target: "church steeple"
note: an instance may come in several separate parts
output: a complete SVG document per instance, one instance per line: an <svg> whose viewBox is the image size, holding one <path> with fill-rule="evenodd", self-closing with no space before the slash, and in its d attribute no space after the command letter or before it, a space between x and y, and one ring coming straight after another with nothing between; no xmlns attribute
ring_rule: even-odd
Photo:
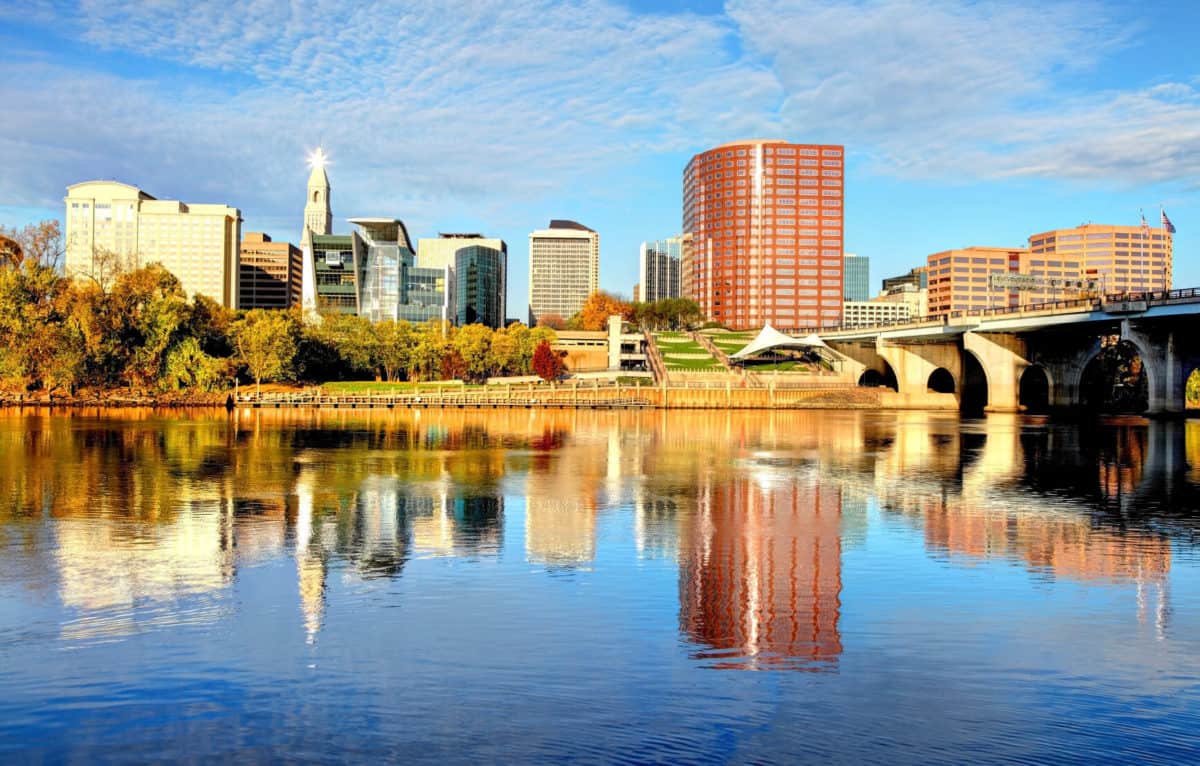
<svg viewBox="0 0 1200 766"><path fill-rule="evenodd" d="M328 160L322 148L318 147L308 158L308 163L312 169L307 186L307 196L304 215L304 229L302 237L302 246L310 243L310 234L327 235L332 234L332 216L330 202L330 184L325 169Z"/></svg>

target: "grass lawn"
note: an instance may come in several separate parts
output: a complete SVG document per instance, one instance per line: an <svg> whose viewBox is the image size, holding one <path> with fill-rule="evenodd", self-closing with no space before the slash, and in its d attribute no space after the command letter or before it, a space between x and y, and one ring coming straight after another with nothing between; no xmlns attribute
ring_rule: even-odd
<svg viewBox="0 0 1200 766"><path fill-rule="evenodd" d="M414 388L414 382L358 381L334 381L324 383L320 386L325 393L336 395L358 395L413 392ZM476 389L484 387L480 385L465 385L459 382L423 382L416 384L422 389L441 388L468 389Z"/></svg>

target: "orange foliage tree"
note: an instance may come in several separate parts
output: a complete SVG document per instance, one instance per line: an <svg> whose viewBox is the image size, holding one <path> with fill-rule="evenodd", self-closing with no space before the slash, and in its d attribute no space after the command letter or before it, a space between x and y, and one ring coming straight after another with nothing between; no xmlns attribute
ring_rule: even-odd
<svg viewBox="0 0 1200 766"><path fill-rule="evenodd" d="M606 329L609 316L618 315L627 320L632 319L632 304L603 291L598 291L591 294L578 314L572 318L571 324L579 329L596 331Z"/></svg>

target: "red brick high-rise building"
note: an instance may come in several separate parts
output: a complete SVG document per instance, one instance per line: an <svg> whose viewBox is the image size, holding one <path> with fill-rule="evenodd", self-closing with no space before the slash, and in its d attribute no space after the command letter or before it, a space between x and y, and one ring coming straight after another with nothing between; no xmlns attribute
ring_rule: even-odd
<svg viewBox="0 0 1200 766"><path fill-rule="evenodd" d="M682 282L709 318L738 329L756 329L768 323L783 330L839 324L842 312L844 170L842 146L787 143L781 140L751 140L726 144L694 156L683 173L683 231L691 240L684 254Z"/></svg>

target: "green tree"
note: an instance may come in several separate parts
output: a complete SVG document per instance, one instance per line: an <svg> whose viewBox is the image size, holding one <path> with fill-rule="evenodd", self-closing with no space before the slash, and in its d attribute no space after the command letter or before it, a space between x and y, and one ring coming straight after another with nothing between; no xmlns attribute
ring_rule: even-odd
<svg viewBox="0 0 1200 766"><path fill-rule="evenodd" d="M220 389L224 381L230 377L230 369L229 360L210 356L204 352L198 339L194 337L189 337L174 345L166 357L161 385L164 390L177 390L195 387L205 391L212 391Z"/></svg>
<svg viewBox="0 0 1200 766"><path fill-rule="evenodd" d="M256 309L248 312L233 324L231 332L238 359L246 366L256 385L256 392L260 392L262 380L279 380L287 376L296 353L297 344L296 340L297 330L293 318L287 312Z"/></svg>
<svg viewBox="0 0 1200 766"><path fill-rule="evenodd" d="M374 374L378 352L378 342L375 330L371 322L364 317L346 314L337 314L324 317L319 330L324 334L328 342L336 351L343 364L353 375Z"/></svg>
<svg viewBox="0 0 1200 766"><path fill-rule="evenodd" d="M414 342L413 326L407 321L386 320L376 324L374 328L376 343L377 364L382 368L388 381L398 380L402 372L409 368Z"/></svg>

